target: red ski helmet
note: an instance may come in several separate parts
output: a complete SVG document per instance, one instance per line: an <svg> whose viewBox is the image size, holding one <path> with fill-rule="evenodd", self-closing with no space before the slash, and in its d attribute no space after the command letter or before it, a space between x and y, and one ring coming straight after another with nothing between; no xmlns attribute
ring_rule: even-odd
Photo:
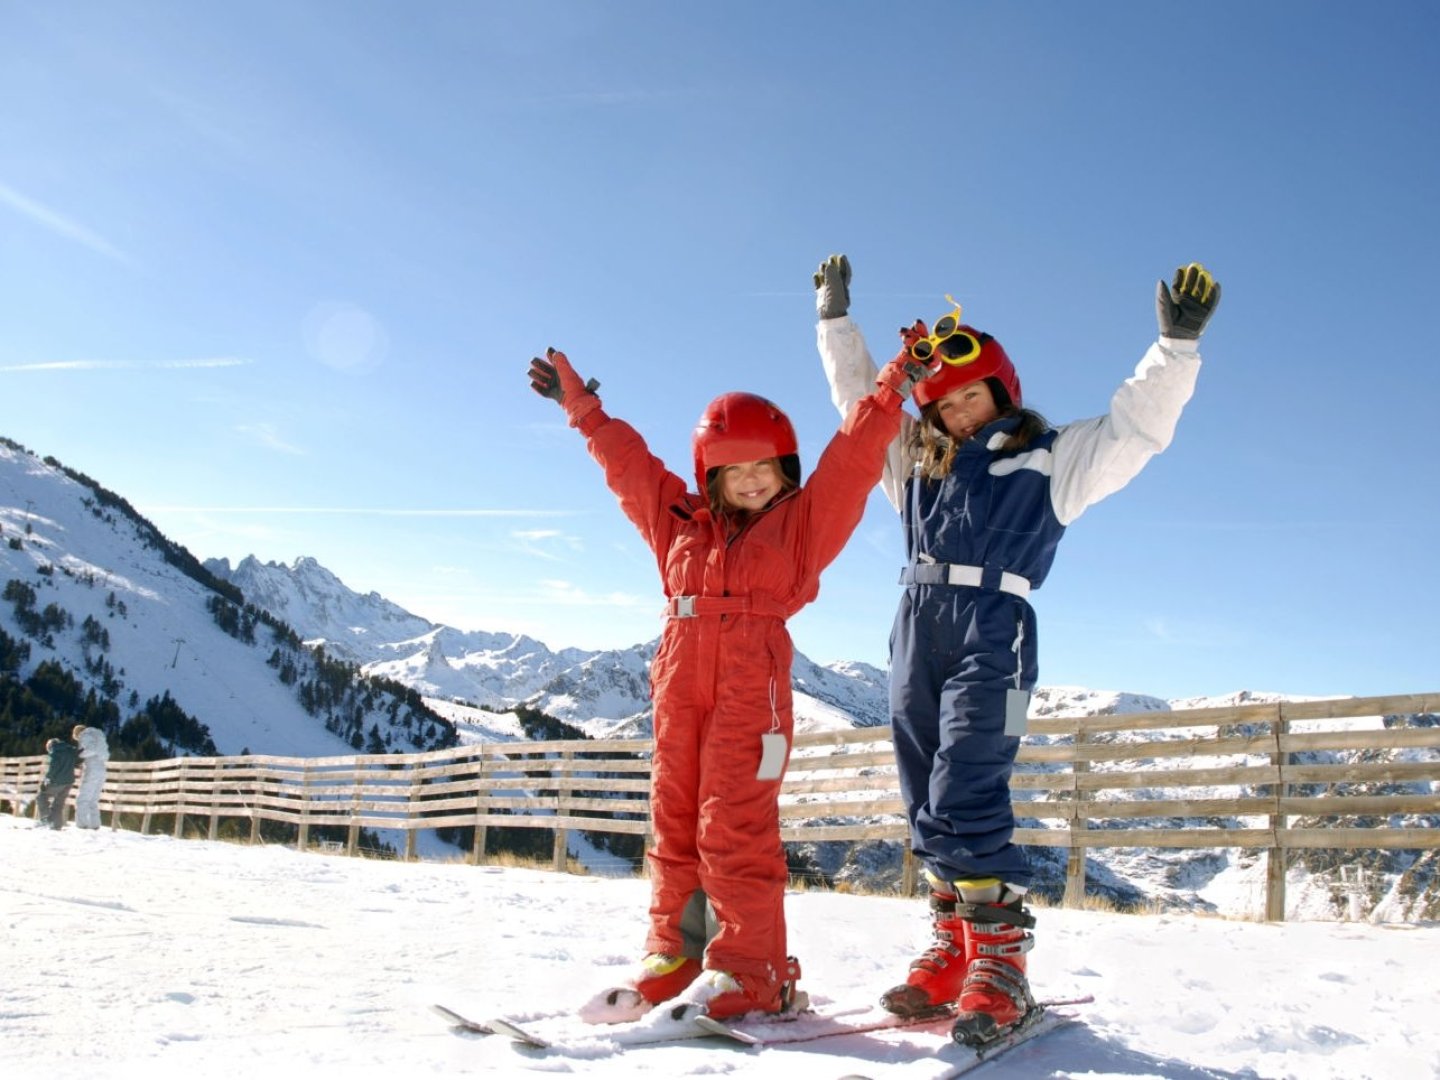
<svg viewBox="0 0 1440 1080"><path fill-rule="evenodd" d="M692 443L698 492L705 494L709 472L722 466L779 457L783 472L798 485L800 480L797 438L790 420L776 405L759 395L741 392L731 392L717 397L704 410L693 433Z"/></svg>
<svg viewBox="0 0 1440 1080"><path fill-rule="evenodd" d="M972 335L981 345L980 351L974 359L957 363L944 360L938 373L917 383L913 393L915 404L921 408L959 388L981 379L994 378L1004 388L1014 408L1022 408L1022 399L1020 379L1011 361L1000 343L986 333L962 325L958 331Z"/></svg>

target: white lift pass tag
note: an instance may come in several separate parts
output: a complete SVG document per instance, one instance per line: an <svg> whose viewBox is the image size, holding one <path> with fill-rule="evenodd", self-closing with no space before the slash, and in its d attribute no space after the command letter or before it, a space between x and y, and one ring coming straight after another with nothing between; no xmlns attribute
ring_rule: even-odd
<svg viewBox="0 0 1440 1080"><path fill-rule="evenodd" d="M1029 692L1012 688L1007 690L1004 736L1022 737L1028 729L1027 715L1030 696Z"/></svg>
<svg viewBox="0 0 1440 1080"><path fill-rule="evenodd" d="M756 776L756 780L778 780L784 773L788 749L787 738L781 733L766 733L761 736L762 744L762 756Z"/></svg>

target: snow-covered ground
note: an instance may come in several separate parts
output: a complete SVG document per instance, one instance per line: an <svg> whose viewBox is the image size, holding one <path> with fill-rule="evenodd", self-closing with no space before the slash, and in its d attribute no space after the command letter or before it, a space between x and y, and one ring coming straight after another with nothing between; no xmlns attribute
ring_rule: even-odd
<svg viewBox="0 0 1440 1080"><path fill-rule="evenodd" d="M631 966L643 937L646 883L451 863L396 863L120 832L34 829L30 821L0 814L0 1076L13 1080L112 1077L328 1077L392 1079L397 1076L840 1077L934 1079L966 1053L954 1045L917 1057L912 1041L866 1036L757 1051L699 1042L614 1051L601 1040L576 1055L522 1051L499 1039L452 1034L427 1007L438 1000L475 1015L538 1012L581 999ZM1188 916L1144 916L1042 909L1030 968L1037 993L1095 995L1080 1024L1037 1040L974 1075L1019 1078L1265 1078L1406 1080L1440 1075L1440 1036L1433 1017L1440 990L1440 927L1308 922L1271 925ZM803 984L818 999L863 1006L899 977L928 930L922 901L797 892L787 899L792 948L806 968Z"/></svg>

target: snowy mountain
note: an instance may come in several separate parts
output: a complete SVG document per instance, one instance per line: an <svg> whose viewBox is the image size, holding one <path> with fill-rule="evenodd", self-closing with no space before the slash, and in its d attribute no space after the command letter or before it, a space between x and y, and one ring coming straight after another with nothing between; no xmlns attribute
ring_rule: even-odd
<svg viewBox="0 0 1440 1080"><path fill-rule="evenodd" d="M552 650L525 635L464 631L430 622L373 593L359 595L313 558L301 557L289 566L248 557L232 568L227 560L206 560L205 569L242 591L247 600L292 625L308 645L323 647L328 655L354 662L367 674L395 680L430 697L500 710L522 703L552 715L596 737L649 737L651 730L648 671L658 639L621 650ZM885 673L869 665L850 662L824 667L797 653L793 674L799 729L881 725L888 722Z"/></svg>
<svg viewBox="0 0 1440 1080"><path fill-rule="evenodd" d="M0 605L0 672L21 730L4 732L9 737L34 739L67 727L82 715L107 727L124 748L129 735L144 736L126 725L158 726L142 713L153 698L170 703L163 715L179 712L199 723L199 731L158 731L157 742L165 751L331 755L373 750L429 748L454 742L454 729L407 687L360 678L357 671L304 646L290 627L208 572L184 549L168 540L121 498L51 459L42 460L13 443L0 441L0 580L6 601Z"/></svg>

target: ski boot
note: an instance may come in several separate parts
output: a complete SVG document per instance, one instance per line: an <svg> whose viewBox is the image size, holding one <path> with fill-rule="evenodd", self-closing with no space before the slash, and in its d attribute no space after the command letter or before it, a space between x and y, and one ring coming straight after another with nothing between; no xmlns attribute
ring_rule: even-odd
<svg viewBox="0 0 1440 1080"><path fill-rule="evenodd" d="M969 958L957 1004L952 1036L957 1043L980 1049L1010 1031L1023 1028L1041 1015L1027 983L1025 954L1033 948L1033 916L1023 906L1023 892L994 878L956 882L960 897L955 910L963 923L965 951Z"/></svg>
<svg viewBox="0 0 1440 1080"><path fill-rule="evenodd" d="M932 875L930 901L934 941L921 956L911 963L906 982L887 990L880 999L883 1008L899 1016L912 1017L941 1013L959 997L967 968L962 919L957 914L958 895Z"/></svg>
<svg viewBox="0 0 1440 1080"><path fill-rule="evenodd" d="M774 1014L804 1008L808 1003L808 995L796 990L801 968L795 957L787 957L784 980L747 973L737 974L719 970L708 970L685 991L680 1001L671 1012L676 1019L698 1012L721 1021L752 1013Z"/></svg>

